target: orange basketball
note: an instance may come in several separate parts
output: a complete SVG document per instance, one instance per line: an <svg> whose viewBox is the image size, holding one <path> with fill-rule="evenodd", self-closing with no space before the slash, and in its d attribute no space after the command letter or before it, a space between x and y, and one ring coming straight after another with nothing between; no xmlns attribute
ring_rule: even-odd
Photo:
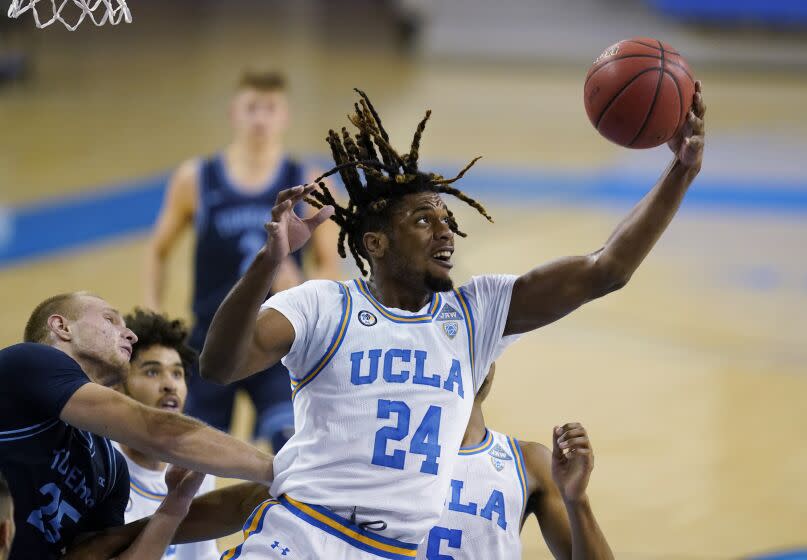
<svg viewBox="0 0 807 560"><path fill-rule="evenodd" d="M597 58L587 74L584 86L584 101L587 114L591 122L604 137L622 146L633 148L651 148L665 143L675 135L683 124L691 105L695 89L692 74L688 65L678 52L669 45L658 40L646 38L634 38L621 41L609 47Z"/></svg>

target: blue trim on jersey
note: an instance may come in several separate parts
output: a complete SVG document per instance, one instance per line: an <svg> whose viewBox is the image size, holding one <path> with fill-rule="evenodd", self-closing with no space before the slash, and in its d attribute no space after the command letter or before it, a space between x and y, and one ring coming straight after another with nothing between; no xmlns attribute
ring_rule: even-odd
<svg viewBox="0 0 807 560"><path fill-rule="evenodd" d="M334 536L356 548L373 554L380 557L395 560L407 560L416 557L418 545L383 537L360 527L341 517L324 507L298 502L285 495L278 498L285 508L296 516L309 524Z"/></svg>
<svg viewBox="0 0 807 560"><path fill-rule="evenodd" d="M475 334L476 330L474 317L471 311L471 307L465 295L461 289L454 289L455 293L459 301L466 319L465 324L468 335L469 350L472 372L472 378L474 381L474 385L476 384L475 365L475 354L474 350L475 346ZM478 389L476 386L474 389L474 395Z"/></svg>
<svg viewBox="0 0 807 560"><path fill-rule="evenodd" d="M412 323L427 323L432 321L441 307L442 297L440 293L433 293L431 303L429 309L426 314L412 316L396 314L387 308L375 298L366 283L363 279L353 280L357 288L374 308L384 317L395 323L411 324Z"/></svg>
<svg viewBox="0 0 807 560"><path fill-rule="evenodd" d="M0 431L0 442L7 442L30 438L35 436L55 426L60 422L60 418L58 418L23 428L6 431Z"/></svg>
<svg viewBox="0 0 807 560"><path fill-rule="evenodd" d="M298 380L292 376L292 401L296 397L297 393L313 380L328 364L340 347L345 337L351 318L352 304L352 300L349 289L344 284L336 282L343 293L343 304L342 315L339 326L336 331L331 341L327 350L322 358L313 369L302 378Z"/></svg>
<svg viewBox="0 0 807 560"><path fill-rule="evenodd" d="M137 494L152 501L162 502L166 495L166 494L155 493L150 491L138 484L134 478L130 477L130 489Z"/></svg>
<svg viewBox="0 0 807 560"><path fill-rule="evenodd" d="M521 448L518 440L510 436L507 436L508 443L514 456L514 458L516 465L516 471L522 491L522 518L526 507L527 501L527 486L525 464Z"/></svg>
<svg viewBox="0 0 807 560"><path fill-rule="evenodd" d="M459 454L464 456L477 454L489 450L492 445L494 440L492 432L486 428L485 436L481 442L475 445L463 447L460 447Z"/></svg>
<svg viewBox="0 0 807 560"><path fill-rule="evenodd" d="M117 463L111 443L105 437L103 440L107 452L108 468L108 473L110 473L110 482L107 486L104 498L107 497L114 487L117 479Z"/></svg>

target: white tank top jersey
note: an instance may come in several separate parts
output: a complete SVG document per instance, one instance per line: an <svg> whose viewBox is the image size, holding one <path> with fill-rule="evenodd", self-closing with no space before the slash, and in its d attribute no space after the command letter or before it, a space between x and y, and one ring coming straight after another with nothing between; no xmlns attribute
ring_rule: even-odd
<svg viewBox="0 0 807 560"><path fill-rule="evenodd" d="M167 493L167 487L164 479L167 468L159 471L144 468L133 461L120 447L116 442L112 444L120 451L127 463L129 469L130 485L130 497L124 515L126 523L134 521L151 515L157 510ZM166 560L218 560L220 556L215 540L177 545L170 545L162 558ZM215 477L207 474L196 495L202 495L215 489Z"/></svg>
<svg viewBox="0 0 807 560"><path fill-rule="evenodd" d="M487 430L484 440L478 445L459 449L459 460L455 463L449 490L441 517L418 548L417 558L425 560L511 560L521 558L522 550L520 530L527 497L524 459L518 441L506 435Z"/></svg>
<svg viewBox="0 0 807 560"><path fill-rule="evenodd" d="M415 557L415 548L439 519L475 395L497 355L516 337L503 337L515 276L479 276L452 292L436 293L425 307L416 313L384 307L371 293L366 281L335 282L316 279L274 295L263 305L280 311L293 325L296 338L283 362L291 373L296 433L275 457L271 495L326 507L340 517L354 518L356 523L383 521L387 528L375 532L383 538L399 540L410 546L405 555Z"/></svg>

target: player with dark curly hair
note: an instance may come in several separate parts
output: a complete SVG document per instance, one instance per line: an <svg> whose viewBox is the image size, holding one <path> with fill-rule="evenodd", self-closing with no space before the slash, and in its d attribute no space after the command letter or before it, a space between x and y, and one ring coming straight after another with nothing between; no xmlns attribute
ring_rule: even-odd
<svg viewBox="0 0 807 560"><path fill-rule="evenodd" d="M119 388L123 393L145 405L177 413L182 413L188 392L187 379L196 363L197 353L186 344L188 330L182 321L169 318L159 313L137 309L124 317L126 324L137 336L137 341L133 344L129 372L124 376ZM129 470L130 488L129 501L124 515L127 523L154 514L168 493L166 480L167 464L152 454L123 444L116 444L124 456ZM214 539L195 543L169 546L164 557L176 560L216 560L220 556ZM196 494L210 493L215 487L215 477L207 476Z"/></svg>

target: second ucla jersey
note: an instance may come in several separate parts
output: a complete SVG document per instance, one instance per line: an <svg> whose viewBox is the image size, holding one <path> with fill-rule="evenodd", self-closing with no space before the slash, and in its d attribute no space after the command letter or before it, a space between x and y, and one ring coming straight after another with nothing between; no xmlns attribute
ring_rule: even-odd
<svg viewBox="0 0 807 560"><path fill-rule="evenodd" d="M299 163L287 158L281 161L275 174L261 191L254 193L246 193L235 186L229 178L223 156L219 154L204 161L200 164L198 206L196 212L196 234L194 283L192 308L197 322L205 331L217 309L230 290L246 270L266 240L265 224L280 191L305 182L303 168Z"/></svg>
<svg viewBox="0 0 807 560"><path fill-rule="evenodd" d="M312 281L275 295L265 305L281 312L294 326L295 340L284 361L292 376L296 433L275 457L272 495L324 506L341 517L374 524L380 536L413 544L419 543L439 519L476 391L496 354L503 349L502 336L515 276L480 276L454 292L436 293L418 313L386 308L374 297L363 279L345 283Z"/></svg>
<svg viewBox="0 0 807 560"><path fill-rule="evenodd" d="M527 498L524 460L518 440L487 429L484 440L478 445L461 449L451 477L449 492L446 498L442 516L419 547L416 558L424 560L511 560L521 558L520 526Z"/></svg>

